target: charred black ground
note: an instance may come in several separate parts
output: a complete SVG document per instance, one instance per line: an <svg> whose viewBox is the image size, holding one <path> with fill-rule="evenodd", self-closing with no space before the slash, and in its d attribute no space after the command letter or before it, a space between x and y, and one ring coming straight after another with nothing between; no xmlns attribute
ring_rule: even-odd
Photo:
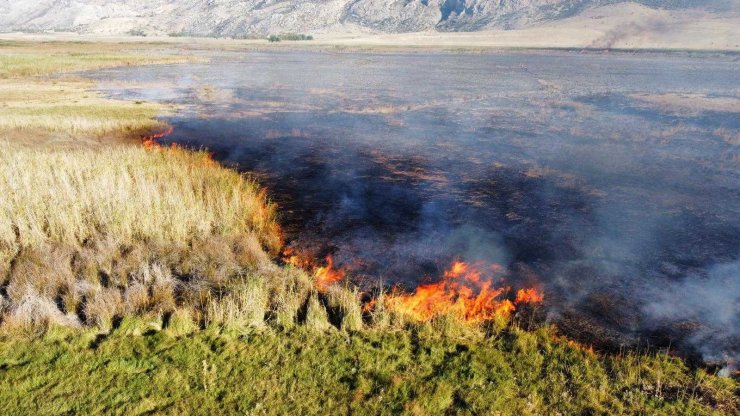
<svg viewBox="0 0 740 416"><path fill-rule="evenodd" d="M245 52L213 55L213 63L104 71L100 77L139 82L141 86L103 84L113 95L175 101L187 105L185 112L169 119L176 131L164 141L211 149L218 160L256 175L280 206L291 247L315 259L329 254L362 286L400 283L411 289L423 279L436 277L456 258L500 263L508 267L511 286L538 285L544 287L548 315L571 335L608 348L641 345L673 346L682 353L725 362L738 359L740 278L740 124L737 76L740 66L733 56L709 55L615 54L607 55L552 52L475 55L437 54L373 54L289 52Z"/></svg>

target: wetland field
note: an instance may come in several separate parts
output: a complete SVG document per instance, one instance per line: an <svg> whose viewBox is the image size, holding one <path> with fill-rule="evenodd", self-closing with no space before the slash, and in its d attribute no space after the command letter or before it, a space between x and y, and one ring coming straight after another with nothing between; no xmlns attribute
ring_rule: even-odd
<svg viewBox="0 0 740 416"><path fill-rule="evenodd" d="M189 40L79 42L0 40L0 299L0 408L2 414L666 414L737 414L740 334L740 55L734 52L525 49L446 50L430 47L268 45L267 41L197 43Z"/></svg>
<svg viewBox="0 0 740 416"><path fill-rule="evenodd" d="M605 348L653 345L677 349L685 355L713 360L737 361L740 220L740 91L737 84L738 54L569 51L518 51L475 54L441 53L334 53L295 50L211 53L208 63L108 69L89 74L105 94L126 100L150 100L183 106L179 112L163 119L175 128L162 142L210 150L218 161L255 176L278 205L289 254L309 262L332 257L332 265L366 291L381 283L412 290L421 282L438 280L453 261L502 265L499 275L511 287L535 286L545 292L544 319L558 322L570 335Z"/></svg>

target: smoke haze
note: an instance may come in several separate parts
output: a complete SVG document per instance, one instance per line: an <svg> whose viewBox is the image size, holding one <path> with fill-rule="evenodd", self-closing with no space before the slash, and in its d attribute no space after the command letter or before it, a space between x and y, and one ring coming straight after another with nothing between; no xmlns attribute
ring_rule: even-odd
<svg viewBox="0 0 740 416"><path fill-rule="evenodd" d="M501 53L486 55L269 52L215 54L214 63L102 71L97 76L126 82L100 86L114 96L175 101L186 106L181 113L169 119L176 131L168 140L195 147L208 147L218 160L256 176L279 205L291 248L318 260L329 254L359 285L396 284L411 289L421 281L438 278L452 260L496 262L505 266L507 283L514 288L534 285L543 288L548 316L568 334L606 348L641 345L670 346L683 354L711 360L737 361L740 237L740 180L738 143L727 139L740 133L737 81L738 63L734 56L645 54Z"/></svg>

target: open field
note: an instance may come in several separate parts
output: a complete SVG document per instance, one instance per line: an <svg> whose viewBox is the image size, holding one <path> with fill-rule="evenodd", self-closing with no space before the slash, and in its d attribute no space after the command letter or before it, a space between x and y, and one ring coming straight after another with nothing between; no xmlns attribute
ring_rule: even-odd
<svg viewBox="0 0 740 416"><path fill-rule="evenodd" d="M358 333L324 333L302 328L285 332L263 331L222 331L215 328L179 336L171 330L153 331L158 324L141 319L127 319L112 335L102 339L91 332L70 334L59 330L36 342L20 339L0 340L0 397L8 414L104 413L109 414L397 414L420 415L466 414L534 415L541 414L630 414L675 415L738 414L734 380L707 375L703 370L690 371L678 360L665 355L629 354L618 356L599 356L580 350L546 329L534 331L508 330L491 337L442 335L428 324L402 331L366 331Z"/></svg>
<svg viewBox="0 0 740 416"><path fill-rule="evenodd" d="M308 271L274 263L283 242L277 220L280 214L262 189L248 177L218 165L208 153L167 147L144 148L130 145L146 133L165 126L153 117L174 109L164 105L110 100L90 91L92 82L63 73L111 66L181 62L193 58L160 54L157 44L30 43L12 42L0 44L0 146L0 289L0 398L4 414L112 413L117 414L349 414L738 414L737 379L719 376L662 353L603 354L562 338L553 327L529 328L527 312L484 322L467 323L454 311L422 323L387 308L383 298L363 312L359 290L342 284L322 288Z"/></svg>
<svg viewBox="0 0 740 416"><path fill-rule="evenodd" d="M165 106L157 104L104 99L91 90L93 83L68 73L124 65L162 64L184 62L194 58L158 54L151 45L71 43L67 42L35 43L7 41L0 43L0 94L3 98L0 108L0 137L10 139L16 143L51 142L69 144L88 145L104 136L120 138L135 137L164 125L153 118L170 110Z"/></svg>

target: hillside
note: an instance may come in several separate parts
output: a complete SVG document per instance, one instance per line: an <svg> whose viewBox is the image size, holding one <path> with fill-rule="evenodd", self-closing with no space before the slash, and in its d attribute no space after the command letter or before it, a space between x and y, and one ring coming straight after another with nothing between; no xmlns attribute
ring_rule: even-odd
<svg viewBox="0 0 740 416"><path fill-rule="evenodd" d="M500 29L509 30L549 24L579 15L596 7L627 3L621 0L392 0L312 0L308 1L242 0L124 0L120 1L100 0L0 0L0 31L71 31L80 33L109 34L144 33L149 35L186 34L205 36L245 36L284 32L313 33L401 33L427 31L453 32ZM738 7L734 0L675 0L671 1L637 0L642 6L671 13L690 12L694 17L736 15ZM655 30L668 23L654 21L652 25L639 25L632 30ZM631 9L626 7L621 14L628 14Z"/></svg>

